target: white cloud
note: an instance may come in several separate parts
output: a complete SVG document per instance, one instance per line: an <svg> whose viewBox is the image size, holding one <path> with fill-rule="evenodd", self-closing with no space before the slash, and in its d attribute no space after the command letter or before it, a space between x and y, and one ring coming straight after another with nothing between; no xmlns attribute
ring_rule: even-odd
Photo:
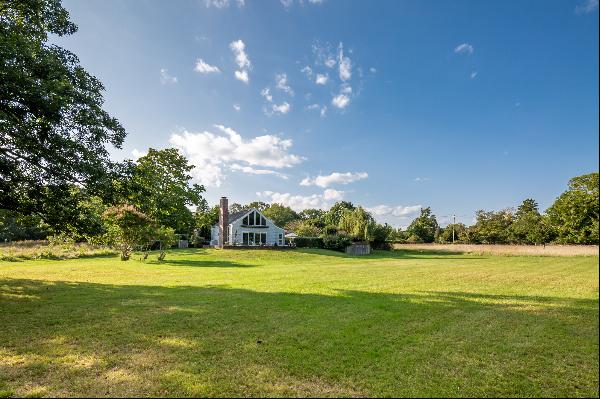
<svg viewBox="0 0 600 399"><path fill-rule="evenodd" d="M262 175L273 175L281 178L287 181L288 176L280 172L268 169L258 169L248 166L243 166L239 164L232 164L231 167L232 170L242 172L247 174Z"/></svg>
<svg viewBox="0 0 600 399"><path fill-rule="evenodd" d="M343 199L344 193L343 191L329 189L320 194L314 194L305 196L301 195L294 195L290 193L283 193L268 191L256 192L257 196L264 198L267 202L283 204L290 207L296 211L300 211L311 208L329 209L333 202Z"/></svg>
<svg viewBox="0 0 600 399"><path fill-rule="evenodd" d="M306 107L307 110L319 110L320 116L323 117L326 115L327 109L328 109L326 105L321 106L320 104L314 103L315 104L311 104Z"/></svg>
<svg viewBox="0 0 600 399"><path fill-rule="evenodd" d="M320 116L323 117L326 115L328 109L326 105L323 105L320 111Z"/></svg>
<svg viewBox="0 0 600 399"><path fill-rule="evenodd" d="M305 66L305 67L301 69L301 72L305 74L309 79L311 79L313 74L312 68L309 66Z"/></svg>
<svg viewBox="0 0 600 399"><path fill-rule="evenodd" d="M167 69L161 69L160 72L160 80L161 84L165 85L168 84L174 84L178 82L178 81L177 77L172 76L169 74Z"/></svg>
<svg viewBox="0 0 600 399"><path fill-rule="evenodd" d="M205 0L205 4L207 8L214 7L219 9L223 9L229 7L230 3L230 0ZM245 0L236 0L235 2L239 8L243 7L245 4Z"/></svg>
<svg viewBox="0 0 600 399"><path fill-rule="evenodd" d="M590 13L598 9L599 4L599 0L585 0L584 2L576 6L575 11L575 13L579 15L584 14Z"/></svg>
<svg viewBox="0 0 600 399"><path fill-rule="evenodd" d="M239 112L241 109L240 105L236 104L233 104L233 106L234 110Z"/></svg>
<svg viewBox="0 0 600 399"><path fill-rule="evenodd" d="M405 206L397 205L399 206L379 205L372 207L366 209L376 216L387 216L404 217L408 217L419 213L422 207L421 205Z"/></svg>
<svg viewBox="0 0 600 399"><path fill-rule="evenodd" d="M315 185L324 188L328 187L335 184L340 184L344 185L360 180L368 178L368 173L364 172L360 172L354 173L350 172L342 173L334 172L329 175L319 175L314 178L307 177L300 182L300 186L308 186Z"/></svg>
<svg viewBox="0 0 600 399"><path fill-rule="evenodd" d="M350 58L344 56L343 49L343 43L340 43L338 49L339 76L341 80L345 82L351 78L352 74L352 64Z"/></svg>
<svg viewBox="0 0 600 399"><path fill-rule="evenodd" d="M235 78L245 83L249 82L248 68L249 70L251 66L251 63L247 54L245 50L245 43L240 39L230 43L230 48L235 56L235 61L238 66L239 70L235 70Z"/></svg>
<svg viewBox="0 0 600 399"><path fill-rule="evenodd" d="M292 96L294 95L294 91L292 89L287 83L287 74L283 73L284 74L277 74L275 79L276 81L276 87L279 89Z"/></svg>
<svg viewBox="0 0 600 399"><path fill-rule="evenodd" d="M477 71L473 71L470 75L471 80L472 79L475 79L477 77L478 73Z"/></svg>
<svg viewBox="0 0 600 399"><path fill-rule="evenodd" d="M377 69L373 67L370 67L369 71L374 74L375 73L377 72Z"/></svg>
<svg viewBox="0 0 600 399"><path fill-rule="evenodd" d="M336 65L336 60L332 57L328 57L324 62L324 63L327 67L332 68Z"/></svg>
<svg viewBox="0 0 600 399"><path fill-rule="evenodd" d="M133 160L137 161L140 158L146 155L147 153L148 152L144 152L137 149L133 149L131 152L131 153L133 156Z"/></svg>
<svg viewBox="0 0 600 399"><path fill-rule="evenodd" d="M273 103L272 108L273 113L278 114L287 114L291 109L290 103L284 102L283 103L278 105Z"/></svg>
<svg viewBox="0 0 600 399"><path fill-rule="evenodd" d="M342 109L346 107L349 103L350 99L347 95L343 94L339 94L332 99L332 105L333 105L338 108Z"/></svg>
<svg viewBox="0 0 600 399"><path fill-rule="evenodd" d="M463 43L459 45L454 49L454 52L458 54L462 53L466 53L471 54L474 52L474 48L471 44L467 43Z"/></svg>
<svg viewBox="0 0 600 399"><path fill-rule="evenodd" d="M236 70L234 73L235 78L247 84L249 81L249 76L247 70L241 70L243 71Z"/></svg>
<svg viewBox="0 0 600 399"><path fill-rule="evenodd" d="M225 178L224 168L230 169L234 164L240 166L263 167L279 169L292 167L302 162L305 158L289 153L293 143L291 139L283 139L274 135L266 135L254 137L248 140L244 140L241 135L232 129L221 125L215 125L219 132L215 133L206 131L196 133L187 131L172 134L169 141L171 145L179 149L190 161L196 167L192 172L193 176L201 183L207 186L220 186Z"/></svg>
<svg viewBox="0 0 600 399"><path fill-rule="evenodd" d="M282 5L286 8L288 8L292 6L293 2L293 0L280 0Z"/></svg>
<svg viewBox="0 0 600 399"><path fill-rule="evenodd" d="M413 181L418 182L423 182L428 181L431 179L427 177L417 177L413 179L415 180Z"/></svg>
<svg viewBox="0 0 600 399"><path fill-rule="evenodd" d="M319 85L325 85L327 82L329 78L328 74L317 74L316 76L315 83Z"/></svg>
<svg viewBox="0 0 600 399"><path fill-rule="evenodd" d="M268 87L261 90L261 96L265 98L266 101L271 102L273 101L273 98L270 92L270 90Z"/></svg>
<svg viewBox="0 0 600 399"><path fill-rule="evenodd" d="M216 73L220 73L220 69L216 66L213 66L207 63L200 58L198 58L196 62L195 69L198 72L204 74Z"/></svg>

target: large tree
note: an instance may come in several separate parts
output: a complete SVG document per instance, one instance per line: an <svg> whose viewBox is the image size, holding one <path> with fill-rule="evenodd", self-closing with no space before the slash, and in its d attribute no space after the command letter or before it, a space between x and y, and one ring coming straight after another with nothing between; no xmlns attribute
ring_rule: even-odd
<svg viewBox="0 0 600 399"><path fill-rule="evenodd" d="M262 213L267 217L271 219L277 226L282 227L295 220L299 219L298 214L294 210L287 206L281 204L273 203Z"/></svg>
<svg viewBox="0 0 600 399"><path fill-rule="evenodd" d="M205 206L205 201L201 195L205 187L190 182L192 178L190 173L194 166L189 164L188 160L174 148L160 150L150 149L146 155L139 158L133 172L131 179L125 182L125 187L131 187L131 191L127 193L127 203L134 205L141 211L153 219L161 226L170 227L178 233L190 233L195 224L191 207Z"/></svg>
<svg viewBox="0 0 600 399"><path fill-rule="evenodd" d="M586 244L598 244L599 240L599 174L596 172L572 178L569 182L568 190L559 196L554 203L547 211L550 221L558 236L557 240L563 243Z"/></svg>
<svg viewBox="0 0 600 399"><path fill-rule="evenodd" d="M439 228L439 226L435 215L433 215L430 206L425 208L422 208L419 216L413 220L407 230L409 236L415 238L416 240L428 243L434 242L436 232Z"/></svg>
<svg viewBox="0 0 600 399"><path fill-rule="evenodd" d="M107 176L112 167L106 146L120 147L126 134L119 122L103 110L102 83L83 69L74 54L49 42L49 35L63 36L73 34L78 29L58 0L0 0L0 109L0 208L27 214L37 214L59 227L66 217L69 223L76 218L75 212L69 212L64 209L80 201L60 201L71 196L74 185L81 189L78 193L91 194L106 186Z"/></svg>

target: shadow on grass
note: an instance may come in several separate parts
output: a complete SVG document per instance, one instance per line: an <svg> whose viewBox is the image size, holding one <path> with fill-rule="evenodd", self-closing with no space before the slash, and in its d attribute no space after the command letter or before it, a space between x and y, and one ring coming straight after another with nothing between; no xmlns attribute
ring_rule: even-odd
<svg viewBox="0 0 600 399"><path fill-rule="evenodd" d="M0 388L19 397L30 393L27 387L42 387L46 395L89 396L393 396L549 396L596 395L598 387L598 300L534 296L492 295L469 292L425 292L414 294L388 294L346 290L330 295L266 292L218 287L119 285L3 278L0 282Z"/></svg>
<svg viewBox="0 0 600 399"><path fill-rule="evenodd" d="M199 260L187 259L183 260L177 259L173 260L168 258L162 261L149 261L150 264L162 265L183 266L195 267L210 268L245 268L256 267L256 265L251 264L228 261L204 260Z"/></svg>
<svg viewBox="0 0 600 399"><path fill-rule="evenodd" d="M324 249L302 248L296 248L294 252L348 259L449 259L476 260L485 259L488 257L482 256L459 256L466 254L463 252L451 252L440 250L428 250L406 249L384 250L373 250L371 254L367 255L349 255L345 253Z"/></svg>

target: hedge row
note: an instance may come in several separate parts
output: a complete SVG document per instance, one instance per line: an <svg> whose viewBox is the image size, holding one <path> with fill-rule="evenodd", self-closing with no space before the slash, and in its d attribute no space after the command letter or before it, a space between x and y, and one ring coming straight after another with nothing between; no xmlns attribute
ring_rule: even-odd
<svg viewBox="0 0 600 399"><path fill-rule="evenodd" d="M298 237L294 239L297 248L320 248L333 250L337 251L344 252L346 247L350 245L352 241L347 237L342 236L338 235L328 235L321 237Z"/></svg>

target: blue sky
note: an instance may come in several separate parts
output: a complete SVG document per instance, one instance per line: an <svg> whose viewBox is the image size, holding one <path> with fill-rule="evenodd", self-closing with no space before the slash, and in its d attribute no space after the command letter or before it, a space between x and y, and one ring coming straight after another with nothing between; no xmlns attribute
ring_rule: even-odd
<svg viewBox="0 0 600 399"><path fill-rule="evenodd" d="M379 220L405 227L422 206L430 206L443 224L454 212L460 221L470 224L477 209L499 209L518 205L524 198L533 197L544 210L565 188L569 177L598 170L598 1L431 1L279 0L107 1L64 1L80 31L56 42L77 54L85 68L104 82L106 107L129 131L123 150L112 151L115 159L131 158L151 148L178 147L196 166L195 179L206 185L206 198L213 204L224 194L233 202L245 203L255 200L282 202L299 210L308 207L325 207L342 198L372 209Z"/></svg>

